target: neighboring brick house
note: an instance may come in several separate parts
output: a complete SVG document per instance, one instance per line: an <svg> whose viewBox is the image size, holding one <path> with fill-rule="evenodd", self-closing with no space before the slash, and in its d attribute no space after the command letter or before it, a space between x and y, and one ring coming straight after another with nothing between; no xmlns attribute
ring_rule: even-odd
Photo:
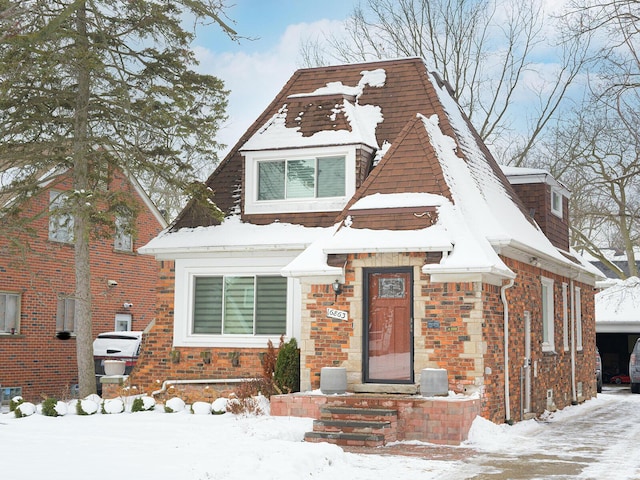
<svg viewBox="0 0 640 480"><path fill-rule="evenodd" d="M133 382L150 390L166 381L211 385L258 375L268 339L277 344L280 334L298 339L301 355L301 390L318 390L323 366L346 367L349 392L416 394L422 369L446 368L450 391L480 398L482 416L496 422L509 421L588 399L596 394L593 286L600 274L569 251L567 190L543 172L512 169L503 173L438 76L429 73L421 59L407 59L298 70L207 181L225 218L221 223L190 202L168 231L141 249L162 262L156 323L149 333Z"/></svg>
<svg viewBox="0 0 640 480"><path fill-rule="evenodd" d="M36 218L27 225L34 232L0 237L0 382L5 402L17 392L31 401L41 401L42 395L67 397L78 382L73 319L75 280L72 228L67 216L49 213L72 184L68 171L50 177L43 189L22 204L23 216ZM112 330L144 330L153 319L155 308L155 294L159 269L154 259L136 253L137 247L146 244L166 226L166 222L137 182L115 170L106 189L117 192L126 192L131 195L137 212L134 229L124 227L130 219L123 216L116 220L116 231L90 242L93 335Z"/></svg>

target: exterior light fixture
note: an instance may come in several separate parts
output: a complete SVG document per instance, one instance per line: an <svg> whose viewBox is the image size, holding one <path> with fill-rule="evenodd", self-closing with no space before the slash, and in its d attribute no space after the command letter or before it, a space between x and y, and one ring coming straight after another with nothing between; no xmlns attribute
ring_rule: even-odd
<svg viewBox="0 0 640 480"><path fill-rule="evenodd" d="M337 300L337 296L342 293L342 285L337 279L332 283L332 287L335 294L335 300Z"/></svg>

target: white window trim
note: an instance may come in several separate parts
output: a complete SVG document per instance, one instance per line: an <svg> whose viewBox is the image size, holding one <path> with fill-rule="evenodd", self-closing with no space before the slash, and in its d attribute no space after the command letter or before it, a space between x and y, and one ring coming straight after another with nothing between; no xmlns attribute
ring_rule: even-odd
<svg viewBox="0 0 640 480"><path fill-rule="evenodd" d="M581 291L580 287L574 287L575 297L575 310L576 332L576 347L577 351L583 351L583 343L582 320L581 295Z"/></svg>
<svg viewBox="0 0 640 480"><path fill-rule="evenodd" d="M55 212L59 205L65 201L67 193L59 190L49 190L49 216L48 237L50 241L52 241L69 244L74 242L74 217L69 213ZM66 223L63 225L59 224L62 218Z"/></svg>
<svg viewBox="0 0 640 480"><path fill-rule="evenodd" d="M543 352L555 352L554 335L555 312L554 303L554 280L545 277L541 277L541 285L545 286L547 290L547 311L542 313L542 322L547 322L547 326L548 338L545 342L543 336L542 349Z"/></svg>
<svg viewBox="0 0 640 480"><path fill-rule="evenodd" d="M562 285L563 311L563 343L564 351L569 351L569 329L568 300L568 284L563 282Z"/></svg>
<svg viewBox="0 0 640 480"><path fill-rule="evenodd" d="M269 340L278 345L281 335L265 335L223 334L217 335L192 333L194 278L198 276L251 276L280 275L280 271L293 257L283 262L282 257L258 260L259 259L239 256L235 257L176 260L175 271L176 278L175 287L174 332L173 346L196 347L260 348L266 347ZM298 281L288 277L287 282L287 312L285 337L290 338L296 335L297 330L294 325L300 315L299 309L300 291Z"/></svg>
<svg viewBox="0 0 640 480"><path fill-rule="evenodd" d="M115 220L114 245L114 250L121 252L133 252L133 235L129 232L127 230L132 220L129 215L116 215Z"/></svg>
<svg viewBox="0 0 640 480"><path fill-rule="evenodd" d="M277 213L320 212L329 211L340 211L355 192L355 164L356 150L355 146L336 146L318 148L249 152L245 152L245 188L244 211L248 214ZM317 157L335 157L338 156L345 156L345 195L341 197L292 199L262 201L258 201L258 162L272 160L290 160L305 159Z"/></svg>
<svg viewBox="0 0 640 480"><path fill-rule="evenodd" d="M553 214L563 219L563 205L564 201L562 193L557 189L551 187L550 200L550 209ZM554 207L554 196L557 196L559 200L559 209Z"/></svg>
<svg viewBox="0 0 640 480"><path fill-rule="evenodd" d="M14 321L14 334L20 334L21 309L22 307L21 303L22 299L20 293L4 291L0 291L0 295L7 296L17 297L16 304L16 317ZM0 330L0 335L11 335L11 331L3 329L4 330ZM4 313L6 314L6 310ZM6 317L5 322L6 324Z"/></svg>

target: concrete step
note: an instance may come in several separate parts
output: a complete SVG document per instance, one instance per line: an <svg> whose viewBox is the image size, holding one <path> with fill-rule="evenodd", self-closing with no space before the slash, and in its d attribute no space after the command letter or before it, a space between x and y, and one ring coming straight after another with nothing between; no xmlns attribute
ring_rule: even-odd
<svg viewBox="0 0 640 480"><path fill-rule="evenodd" d="M381 434L346 433L344 432L318 432L314 431L305 433L304 441L315 443L325 442L343 446L359 446L374 447L383 446L385 443L385 436Z"/></svg>
<svg viewBox="0 0 640 480"><path fill-rule="evenodd" d="M385 435L391 428L391 422L387 421L345 420L329 420L321 419L313 421L313 431L318 432L334 432L357 433L367 434L372 433Z"/></svg>
<svg viewBox="0 0 640 480"><path fill-rule="evenodd" d="M320 419L314 420L313 425L313 431L305 433L305 441L314 442L327 442L345 446L382 446L397 439L397 420L398 414L397 410L380 408L359 407L355 406L348 407L333 405L325 405L320 408Z"/></svg>
<svg viewBox="0 0 640 480"><path fill-rule="evenodd" d="M398 410L377 408L359 407L350 407L326 405L320 408L320 414L322 419L364 420L373 421L397 421Z"/></svg>

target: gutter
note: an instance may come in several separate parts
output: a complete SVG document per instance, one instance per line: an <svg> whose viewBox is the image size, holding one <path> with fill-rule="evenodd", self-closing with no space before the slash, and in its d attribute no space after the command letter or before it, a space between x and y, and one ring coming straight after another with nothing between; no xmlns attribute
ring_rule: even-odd
<svg viewBox="0 0 640 480"><path fill-rule="evenodd" d="M514 285L514 280L512 277L507 284L502 286L500 291L503 304L504 328L504 361L505 379L504 383L505 387L505 423L512 423L510 408L510 394L509 371L509 309L506 297L506 290L510 288Z"/></svg>

